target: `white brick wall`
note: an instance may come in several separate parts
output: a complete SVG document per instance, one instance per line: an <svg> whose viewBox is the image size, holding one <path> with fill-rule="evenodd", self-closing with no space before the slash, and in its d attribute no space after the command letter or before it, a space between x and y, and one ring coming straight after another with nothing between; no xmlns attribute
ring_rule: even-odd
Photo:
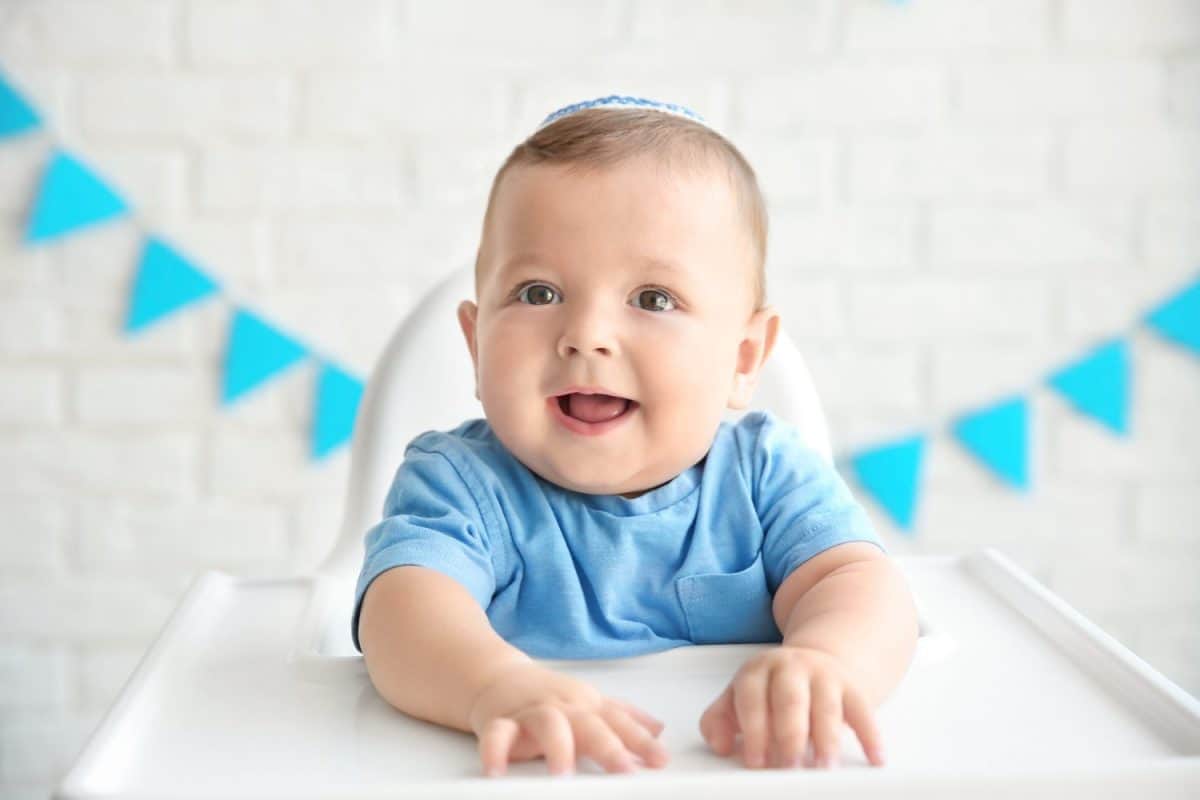
<svg viewBox="0 0 1200 800"><path fill-rule="evenodd" d="M25 248L20 233L52 137L40 135L0 144L0 795L44 798L116 695L192 577L207 568L264 576L313 566L337 527L348 464L345 451L318 466L307 460L312 367L297 369L228 410L217 403L230 302L216 299L131 338L120 331L143 227L164 236L225 281L227 292L365 375L388 335L421 293L473 251L490 178L510 148L554 107L617 90L690 104L732 137L759 171L771 208L768 291L811 364L841 450L917 430L942 431L930 449L917 536L904 537L870 506L896 552L945 552L997 545L1183 687L1200 693L1200 420L1198 361L1138 327L1138 315L1200 268L1200 3L1193 0L880 0L737 3L621 1L499 4L429 0L10 0L0 3L0 68L34 99L56 141L76 150L126 195L142 224L111 223L52 246ZM1136 386L1131 437L1116 439L1039 386L1045 375L1096 339L1132 332ZM1019 390L1034 395L1033 490L1026 496L1006 490L943 432L951 414Z"/></svg>

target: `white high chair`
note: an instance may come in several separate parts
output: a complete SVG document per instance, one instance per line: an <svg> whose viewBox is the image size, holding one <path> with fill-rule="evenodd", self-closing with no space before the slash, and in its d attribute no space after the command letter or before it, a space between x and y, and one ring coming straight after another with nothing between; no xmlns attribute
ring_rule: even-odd
<svg viewBox="0 0 1200 800"><path fill-rule="evenodd" d="M611 776L586 759L571 778L550 778L543 760L513 764L503 779L482 778L474 736L412 719L380 699L350 638L350 616L364 533L381 515L382 503L408 440L426 429L446 429L483 412L474 396L470 361L455 318L456 303L473 295L471 269L462 268L432 290L393 335L369 380L355 429L344 522L336 544L312 576L250 580L211 570L196 579L59 786L55 798L412 797L552 796L567 790L580 797L659 796L665 793L720 797L751 791L761 797L912 797L1109 796L1200 797L1200 704L993 549L959 555L892 557L903 570L918 602L922 631L914 661L902 683L876 713L889 761L884 768L869 767L850 728L843 727L840 769L749 770L709 752L698 730L699 715L750 655L770 645L691 646L627 659L543 662L647 709L667 723L661 737L672 755L668 768ZM755 408L770 408L799 428L810 446L831 457L824 418L802 358L782 330L757 390Z"/></svg>

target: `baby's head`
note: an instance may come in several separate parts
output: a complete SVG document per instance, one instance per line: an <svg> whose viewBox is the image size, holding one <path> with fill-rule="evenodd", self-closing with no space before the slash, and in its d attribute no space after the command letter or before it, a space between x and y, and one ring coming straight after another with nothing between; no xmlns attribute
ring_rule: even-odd
<svg viewBox="0 0 1200 800"><path fill-rule="evenodd" d="M476 303L464 300L457 313L475 368L476 394L497 437L515 457L544 479L573 491L633 497L667 482L705 456L726 410L748 406L760 368L774 344L780 317L765 301L766 208L752 169L734 146L712 129L681 114L640 108L594 107L560 116L519 144L498 171L489 197L475 269Z"/></svg>

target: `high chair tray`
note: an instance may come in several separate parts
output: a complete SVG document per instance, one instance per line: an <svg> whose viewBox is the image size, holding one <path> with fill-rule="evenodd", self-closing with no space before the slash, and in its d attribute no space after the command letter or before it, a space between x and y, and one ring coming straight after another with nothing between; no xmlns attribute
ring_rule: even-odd
<svg viewBox="0 0 1200 800"><path fill-rule="evenodd" d="M1200 797L1200 704L993 549L964 555L895 557L919 602L922 636L906 678L876 713L889 762L882 768L869 767L851 729L843 727L840 769L749 770L709 752L698 730L698 718L748 656L770 645L692 646L620 660L544 662L643 707L667 723L662 738L672 756L667 768L612 776L584 759L573 777L549 777L544 760L514 764L503 779L482 778L474 736L415 720L391 708L370 685L361 657L322 653L307 626L315 604L324 603L320 577L251 581L212 571L197 578L56 791L54 798L216 798L551 797L567 790L577 797L658 797L664 794L728 798L737 792L766 797L986 798L991 797Z"/></svg>

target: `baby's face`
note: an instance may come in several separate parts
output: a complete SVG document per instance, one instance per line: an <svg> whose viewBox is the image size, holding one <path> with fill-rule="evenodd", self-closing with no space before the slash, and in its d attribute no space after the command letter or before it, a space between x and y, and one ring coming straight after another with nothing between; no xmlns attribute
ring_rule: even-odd
<svg viewBox="0 0 1200 800"><path fill-rule="evenodd" d="M753 245L728 178L715 169L685 173L641 157L601 169L543 165L514 167L502 178L481 252L478 305L464 300L457 313L475 366L476 391L492 429L512 454L544 480L584 493L634 496L665 483L704 457L727 408L747 406L758 371L773 343L779 319L771 308L753 312L752 277ZM597 394L591 398L563 396L581 387Z"/></svg>

